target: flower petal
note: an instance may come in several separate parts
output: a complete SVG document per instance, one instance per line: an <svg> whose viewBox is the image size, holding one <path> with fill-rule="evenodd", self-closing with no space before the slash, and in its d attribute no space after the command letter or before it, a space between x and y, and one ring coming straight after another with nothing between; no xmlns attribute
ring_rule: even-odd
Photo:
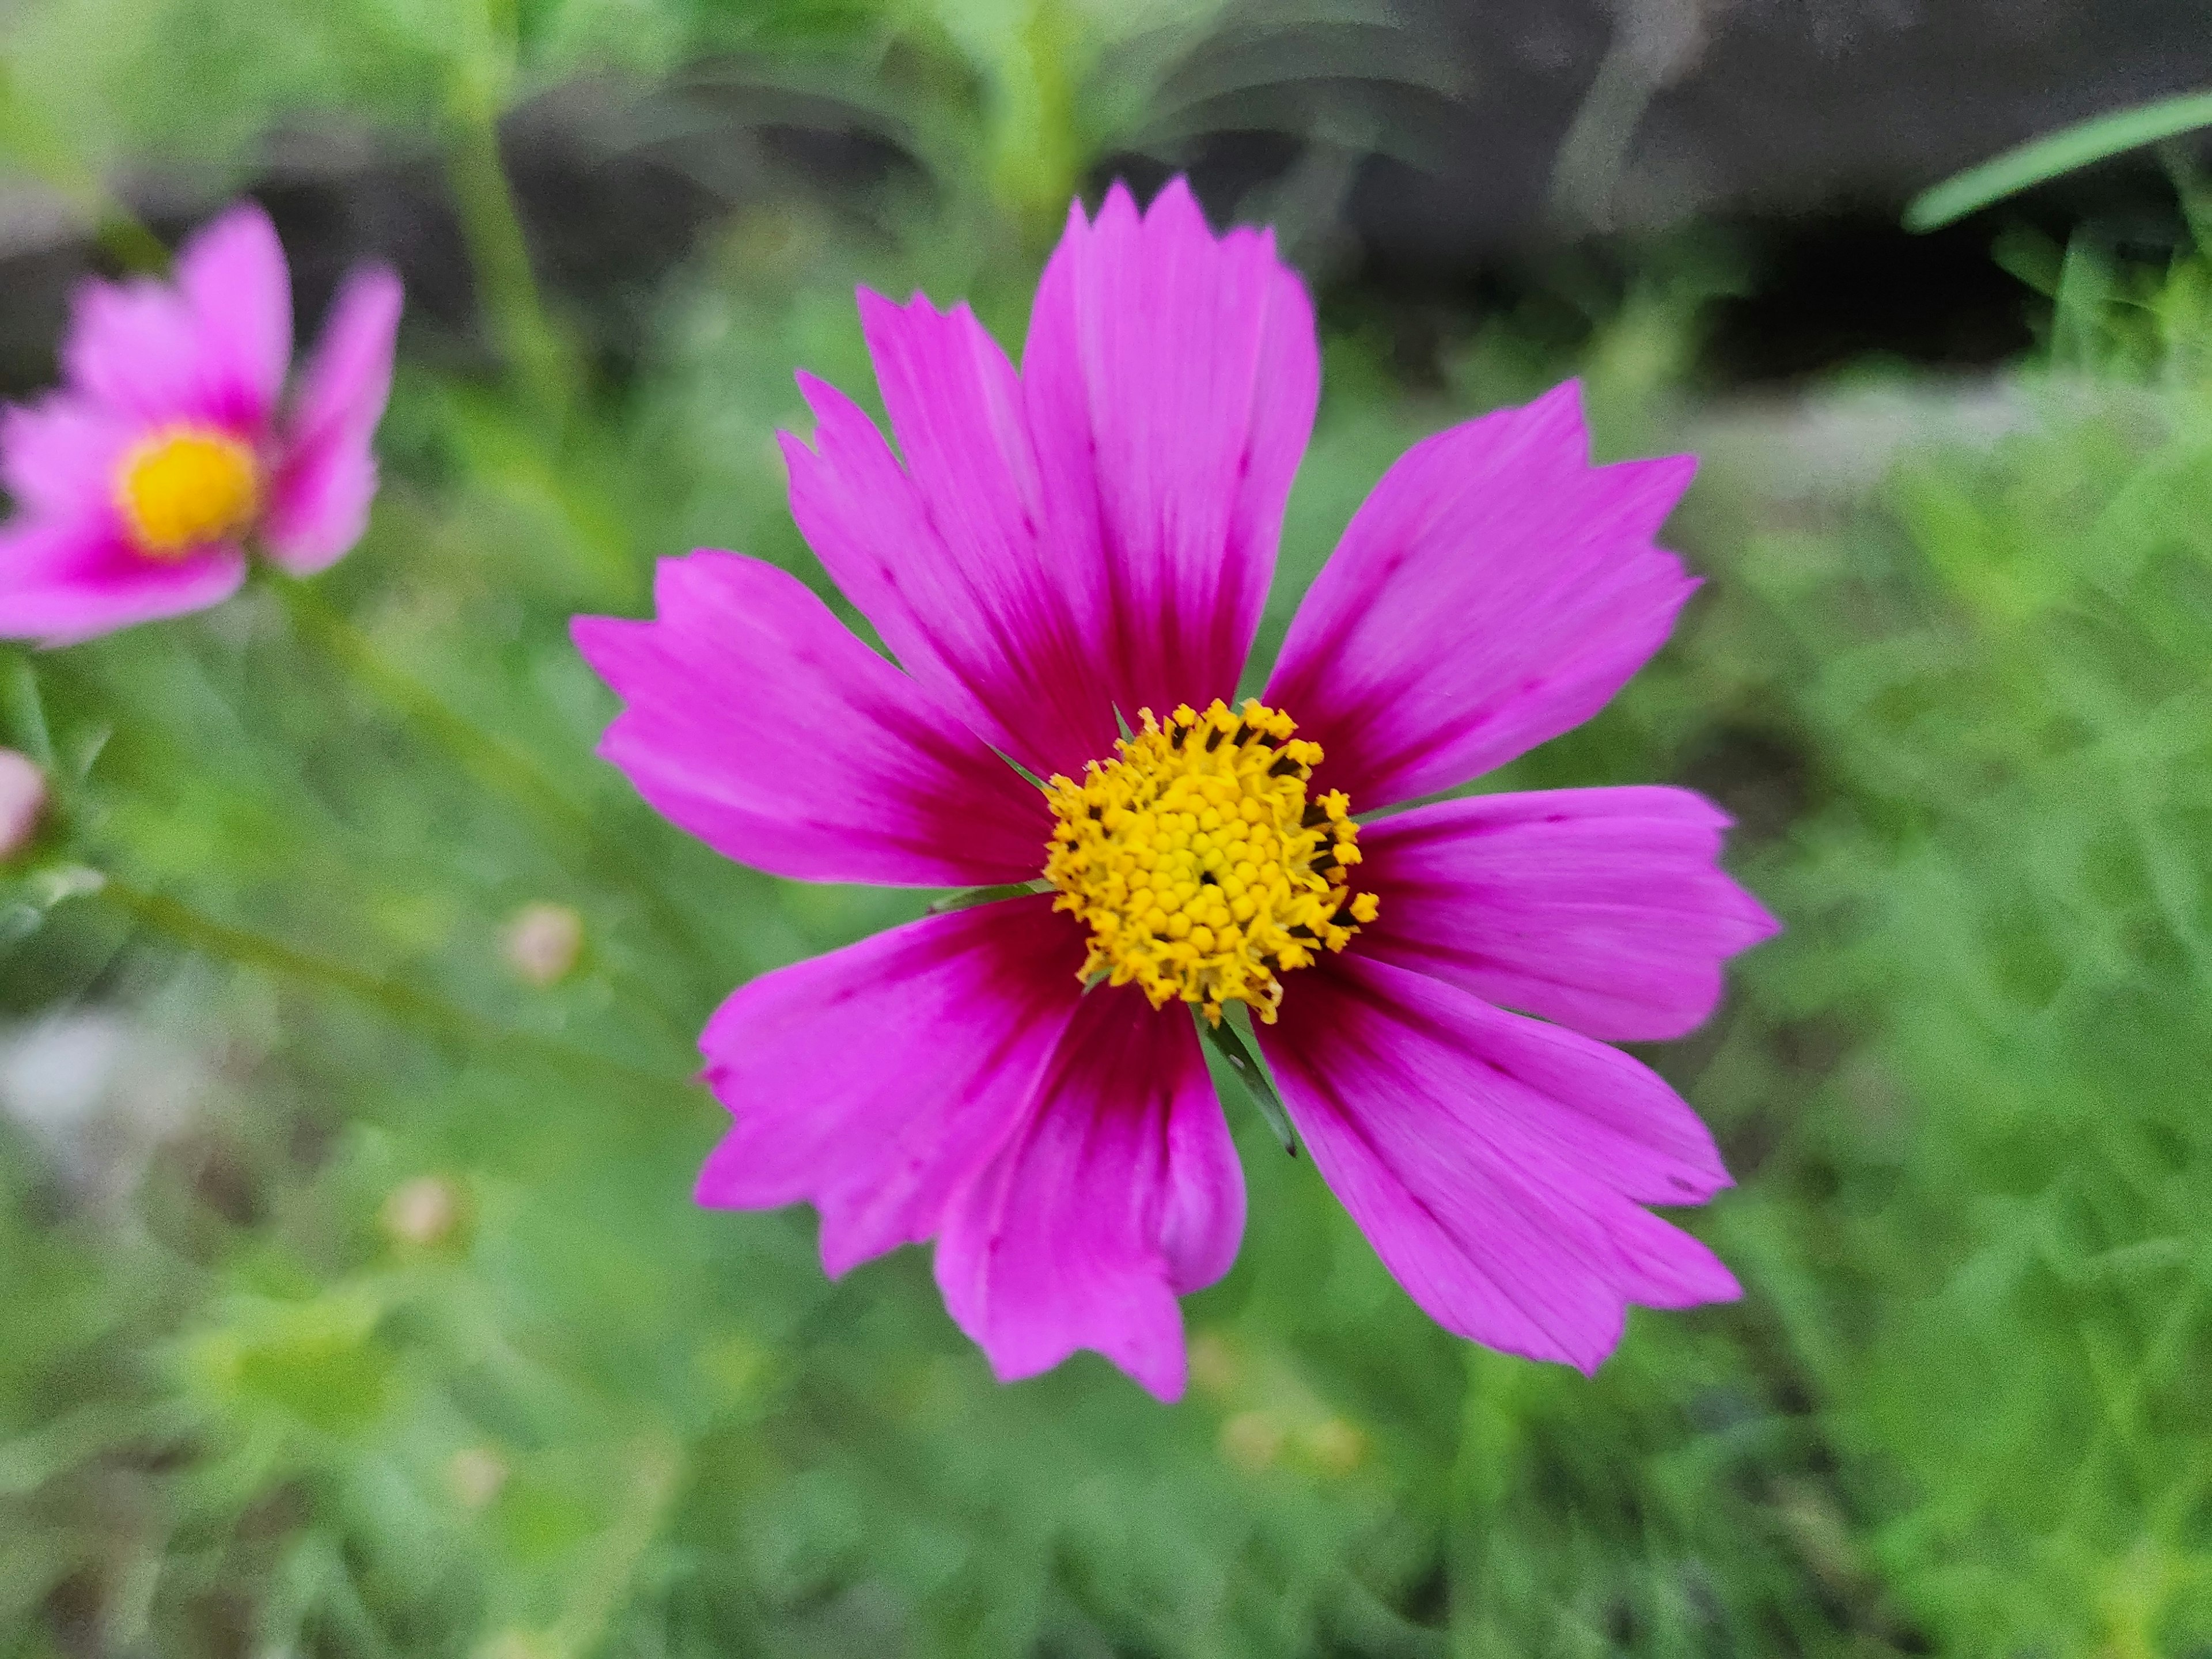
<svg viewBox="0 0 2212 1659"><path fill-rule="evenodd" d="M1068 574L1079 620L1103 663L1114 702L1133 725L1138 709L1233 697L1269 586L1286 498L1313 425L1320 368L1312 308L1299 278L1278 258L1271 232L1237 228L1216 239L1183 180L1169 183L1141 218L1126 187L1115 185L1091 223L1077 205L1041 280L1024 359L1024 390L1055 562Z"/></svg>
<svg viewBox="0 0 2212 1659"><path fill-rule="evenodd" d="M1155 1011L1133 987L1085 995L1035 1093L1024 1123L951 1206L936 1251L936 1274L953 1319L982 1347L1002 1382L1037 1375L1084 1346L1101 1352L1164 1401L1180 1397L1187 1375L1178 1295L1214 1281L1232 1261L1245 1215L1243 1175L1188 1016L1181 1006Z"/></svg>
<svg viewBox="0 0 2212 1659"><path fill-rule="evenodd" d="M1698 795L1671 787L1622 787L1492 795L1442 802L1379 820L1362 829L1360 884L1380 896L1379 917L1361 929L1353 950L1454 982L1488 1001L1559 1021L1599 1039L1622 1041L1677 1038L1703 1023L1720 999L1723 961L1778 932L1773 918L1717 865L1727 816Z"/></svg>
<svg viewBox="0 0 2212 1659"><path fill-rule="evenodd" d="M153 421L190 419L209 422L252 441L259 438L273 410L290 349L289 289L283 252L264 213L249 202L230 210L192 238L179 255L177 286L143 278L120 283L88 281L76 293L72 325L61 353L66 378L78 389L119 412Z"/></svg>
<svg viewBox="0 0 2212 1659"><path fill-rule="evenodd" d="M33 639L49 647L76 643L131 624L205 608L231 596L244 580L246 563L241 549L218 544L178 560L152 561L136 553L111 530L18 519L0 532L0 638Z"/></svg>
<svg viewBox="0 0 2212 1659"><path fill-rule="evenodd" d="M49 521L63 521L90 527L119 525L117 501L118 472L123 457L144 431L144 426L79 396L56 392L26 405L9 405L0 417L0 478L20 510Z"/></svg>
<svg viewBox="0 0 2212 1659"><path fill-rule="evenodd" d="M930 886L981 884L1033 879L1042 868L1051 821L1042 794L975 738L923 688L860 643L797 578L757 560L705 550L659 565L655 621L577 617L572 629L580 651L628 705L599 748L661 813L729 857L787 878Z"/></svg>
<svg viewBox="0 0 2212 1659"><path fill-rule="evenodd" d="M1728 1180L1704 1127L1660 1079L1625 1055L1565 1029L1503 1013L1439 980L1348 955L1290 977L1280 1022L1258 1033L1293 1119L1319 1170L1407 1293L1448 1330L1498 1349L1593 1370L1618 1341L1627 1303L1672 1309L1740 1295L1734 1278L1702 1244L1638 1206L1647 1202L1699 1202Z"/></svg>
<svg viewBox="0 0 2212 1659"><path fill-rule="evenodd" d="M949 1202L1012 1132L1079 1001L1080 931L1038 896L926 918L829 955L773 972L738 990L714 1015L701 1039L708 1081L736 1121L700 1174L697 1200L708 1206L757 1209L809 1200L820 1211L823 1261L832 1276L902 1244L935 1235Z"/></svg>
<svg viewBox="0 0 2212 1659"><path fill-rule="evenodd" d="M866 292L860 301L869 345L906 465L902 470L872 422L842 393L808 375L799 382L818 420L812 449L784 434L794 520L835 582L875 626L899 662L948 703L969 726L1041 776L1079 771L1084 761L1110 753L1116 731L1107 690L1093 665L1096 653L1072 620L1060 576L1048 565L1037 528L1042 511L1016 379L1002 352L964 306L943 314L921 297L902 308Z"/></svg>
<svg viewBox="0 0 2212 1659"><path fill-rule="evenodd" d="M1454 787L1591 718L1659 646L1695 583L1651 540L1692 475L1691 457L1590 468L1577 389L1571 382L1524 408L1500 411L1423 440L1394 465L1361 507L1294 618L1265 701L1290 712L1327 756L1314 787L1343 788L1361 811Z"/></svg>
<svg viewBox="0 0 2212 1659"><path fill-rule="evenodd" d="M269 418L282 392L292 349L292 317L289 270L280 240L265 211L248 200L226 211L185 244L175 260L177 285L193 311L211 368L243 398L240 416L259 425Z"/></svg>
<svg viewBox="0 0 2212 1659"><path fill-rule="evenodd" d="M364 529L379 477L371 442L388 397L403 291L396 274L379 265L351 272L337 295L289 413L262 535L270 557L295 574L307 574L326 567L356 544Z"/></svg>

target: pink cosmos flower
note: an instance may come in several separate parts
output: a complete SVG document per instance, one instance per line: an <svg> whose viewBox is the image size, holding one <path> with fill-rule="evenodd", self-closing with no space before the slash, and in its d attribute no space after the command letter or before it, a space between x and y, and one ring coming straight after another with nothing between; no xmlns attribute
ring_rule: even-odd
<svg viewBox="0 0 2212 1659"><path fill-rule="evenodd" d="M1722 960L1774 931L1766 913L1715 866L1725 817L1687 792L1640 787L1449 799L1362 823L1352 817L1460 786L1592 716L1663 641L1693 583L1652 538L1692 473L1687 458L1592 468L1572 386L1421 441L1382 478L1304 601L1261 699L1231 705L1268 588L1285 503L1316 407L1319 361L1309 299L1262 231L1213 235L1179 181L1142 215L1118 186L1092 222L1077 209L1042 277L1019 373L968 311L860 296L864 328L902 461L851 400L805 376L815 442L784 438L795 519L834 580L879 633L897 665L864 646L800 581L763 562L709 551L661 565L653 621L578 618L578 646L627 704L600 749L664 815L730 856L788 878L931 886L1030 883L1041 890L924 919L744 986L705 1029L706 1076L735 1119L698 1181L702 1203L750 1209L811 1201L830 1274L909 1242L936 1240L935 1273L951 1315L1008 1380L1095 1348L1164 1399L1186 1380L1178 1297L1219 1278L1240 1242L1245 1188L1193 1021L1243 1001L1312 1159L1412 1297L1449 1330L1498 1348L1593 1369L1620 1339L1626 1304L1677 1308L1740 1293L1715 1256L1644 1206L1701 1202L1729 1182L1708 1131L1661 1079L1607 1043L1683 1035L1717 1002Z"/></svg>
<svg viewBox="0 0 2212 1659"><path fill-rule="evenodd" d="M87 282L77 293L62 354L64 388L0 416L0 472L17 514L0 532L0 635L64 644L221 602L243 582L249 542L283 568L304 575L330 565L360 538L377 483L371 440L386 399L401 295L397 277L381 266L356 269L338 291L322 337L288 401L279 407L293 347L289 270L272 225L258 206L244 203L204 228L179 253L175 281Z"/></svg>

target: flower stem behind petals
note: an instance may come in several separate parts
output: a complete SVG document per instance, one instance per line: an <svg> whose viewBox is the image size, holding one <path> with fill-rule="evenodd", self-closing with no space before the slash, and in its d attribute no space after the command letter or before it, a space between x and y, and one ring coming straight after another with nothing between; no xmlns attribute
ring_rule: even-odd
<svg viewBox="0 0 2212 1659"><path fill-rule="evenodd" d="M529 257L527 243L499 147L497 98L483 71L458 70L450 103L453 129L447 147L447 174L487 322L525 398L556 433L564 425L576 399L580 375L563 334L546 312Z"/></svg>

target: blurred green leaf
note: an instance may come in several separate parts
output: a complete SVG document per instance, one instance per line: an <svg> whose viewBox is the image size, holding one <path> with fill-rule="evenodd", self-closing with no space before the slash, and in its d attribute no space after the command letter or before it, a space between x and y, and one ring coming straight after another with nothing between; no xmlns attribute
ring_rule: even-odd
<svg viewBox="0 0 2212 1659"><path fill-rule="evenodd" d="M2021 191L2124 152L2212 125L2212 90L2167 98L2133 109L2097 117L2030 142L1940 184L1916 198L1907 207L1903 221L1908 230L1933 231Z"/></svg>

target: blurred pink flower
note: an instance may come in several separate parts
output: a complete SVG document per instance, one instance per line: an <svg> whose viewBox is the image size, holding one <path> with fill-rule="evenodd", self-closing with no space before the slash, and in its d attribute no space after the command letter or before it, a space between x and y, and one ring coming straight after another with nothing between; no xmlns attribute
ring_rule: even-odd
<svg viewBox="0 0 2212 1659"><path fill-rule="evenodd" d="M46 781L40 769L26 757L12 750L0 749L0 862L3 862L27 847L44 811L47 793Z"/></svg>
<svg viewBox="0 0 2212 1659"><path fill-rule="evenodd" d="M1501 1349L1593 1369L1619 1340L1627 1304L1678 1308L1740 1293L1713 1255L1643 1206L1701 1202L1729 1182L1710 1134L1667 1084L1607 1042L1681 1036L1715 1006L1724 959L1774 930L1765 911L1715 866L1725 817L1686 791L1644 787L1448 799L1361 824L1351 817L1456 787L1592 716L1664 640L1693 581L1652 539L1693 471L1688 458L1593 467L1573 386L1419 442L1372 492L1297 613L1262 701L1230 707L1268 591L1286 498L1314 418L1320 368L1310 301L1264 231L1212 235L1180 181L1142 215L1118 186L1092 223L1076 210L1042 280L1019 374L968 311L860 295L863 325L903 464L851 400L805 376L815 442L783 441L799 527L899 665L870 651L799 580L761 562L708 551L661 565L654 621L578 618L579 647L627 704L601 749L668 817L731 856L789 878L931 886L1044 882L1053 890L934 915L753 981L725 1002L702 1035L708 1078L735 1119L699 1177L702 1203L749 1208L813 1202L828 1272L932 1237L948 1310L1009 1379L1093 1347L1165 1399L1187 1376L1178 1297L1225 1273L1242 1236L1245 1187L1193 1021L1243 1000L1318 1169L1414 1300L1449 1330Z"/></svg>
<svg viewBox="0 0 2212 1659"><path fill-rule="evenodd" d="M242 583L249 541L285 569L305 574L328 566L359 539L377 483L371 441L386 398L401 294L397 276L380 265L356 269L338 291L318 348L280 407L293 344L289 276L283 251L266 214L250 202L234 207L196 234L179 252L174 281L86 282L78 292L61 355L64 386L0 418L0 472L17 513L0 533L0 636L66 643L220 602Z"/></svg>

